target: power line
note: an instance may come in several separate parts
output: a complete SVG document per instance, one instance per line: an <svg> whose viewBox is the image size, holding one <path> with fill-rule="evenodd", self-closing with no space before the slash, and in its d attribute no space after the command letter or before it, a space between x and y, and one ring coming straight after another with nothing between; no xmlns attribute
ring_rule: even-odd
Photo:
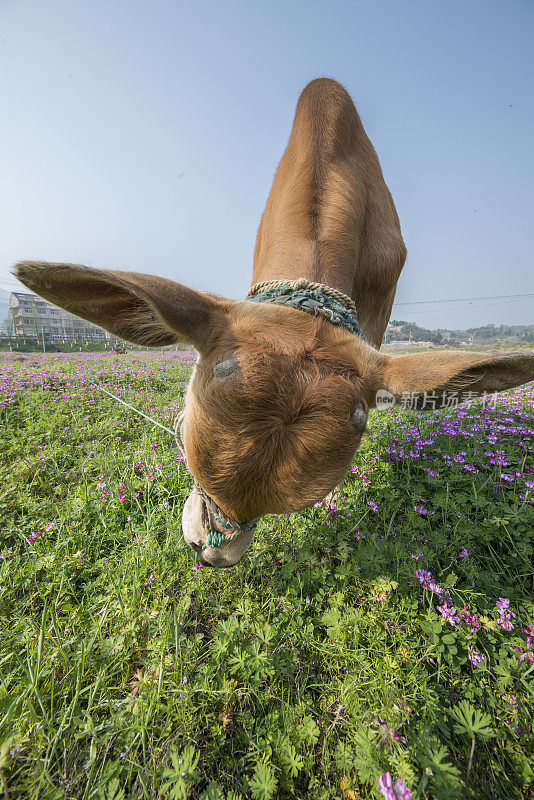
<svg viewBox="0 0 534 800"><path fill-rule="evenodd" d="M431 309L425 310L411 310L407 313L411 315L416 314L426 314L444 312L456 312L475 309L493 307L500 305L506 305L506 304L522 302L529 300L529 297L522 298L524 299L505 300L494 303L491 303L479 305L473 305L461 307Z"/></svg>
<svg viewBox="0 0 534 800"><path fill-rule="evenodd" d="M421 305L426 305L443 303L462 302L467 302L485 300L504 300L534 298L534 293L524 293L526 294L505 295L474 297L455 298L447 300L437 300L415 301L404 302L398 303L394 303L394 306Z"/></svg>
<svg viewBox="0 0 534 800"><path fill-rule="evenodd" d="M500 301L497 303L492 303L488 305L470 306L462 308L458 308L436 309L435 311L457 311L470 310L476 308L484 308L499 305L502 300L507 304L513 302L520 302L525 300L534 298L534 293L522 293L524 294L503 295L472 297L467 297L439 300L406 301L393 304L393 309L402 307L420 305L431 305L449 303L465 302L484 301L489 300ZM16 291L27 291L27 289L19 283L9 280L2 280L0 277L0 288L5 288L12 287ZM421 311L413 311L410 313L435 313L432 311L425 312Z"/></svg>

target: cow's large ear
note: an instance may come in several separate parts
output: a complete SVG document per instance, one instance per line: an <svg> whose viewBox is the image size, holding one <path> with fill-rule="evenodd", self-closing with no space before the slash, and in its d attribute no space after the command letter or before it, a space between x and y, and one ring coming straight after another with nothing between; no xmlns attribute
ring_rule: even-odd
<svg viewBox="0 0 534 800"><path fill-rule="evenodd" d="M375 392L385 390L395 396L398 402L407 393L412 396L413 407L424 407L425 395L447 392L456 392L460 400L465 399L466 394L473 397L505 390L534 380L534 354L514 353L503 355L458 351L445 352L441 351L392 356L381 354L371 379Z"/></svg>
<svg viewBox="0 0 534 800"><path fill-rule="evenodd" d="M226 311L234 301L199 292L167 279L136 272L99 270L80 265L37 262L21 262L15 266L14 273L18 279L34 292L54 304L107 330L120 338L143 346L163 346L183 342L191 344L201 352L208 350L226 326Z"/></svg>

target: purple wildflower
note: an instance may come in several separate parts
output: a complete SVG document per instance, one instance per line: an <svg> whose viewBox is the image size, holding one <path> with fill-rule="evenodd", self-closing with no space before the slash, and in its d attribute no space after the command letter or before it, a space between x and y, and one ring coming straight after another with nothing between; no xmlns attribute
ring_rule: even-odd
<svg viewBox="0 0 534 800"><path fill-rule="evenodd" d="M515 613L510 611L506 611L496 620L502 629L509 631L513 630L514 626L511 619L516 617Z"/></svg>
<svg viewBox="0 0 534 800"><path fill-rule="evenodd" d="M431 574L428 570L424 569L418 569L415 573L415 577L419 580L421 584L432 579L432 575Z"/></svg>
<svg viewBox="0 0 534 800"><path fill-rule="evenodd" d="M438 595L441 595L443 591L442 587L437 583L432 575L428 570L424 569L419 569L414 572L415 577L419 580L424 589L428 589Z"/></svg>
<svg viewBox="0 0 534 800"><path fill-rule="evenodd" d="M393 787L390 773L389 772L377 777L378 790L386 800L411 800L412 796L411 792L399 778L395 783L395 786Z"/></svg>
<svg viewBox="0 0 534 800"><path fill-rule="evenodd" d="M378 723L379 728L383 738L380 743L383 746L387 746L390 751L392 750L391 742L395 741L405 745L407 744L406 739L401 736L394 728L390 727L384 717L379 716L372 718L374 722Z"/></svg>
<svg viewBox="0 0 534 800"><path fill-rule="evenodd" d="M147 578L142 584L142 586L148 586L152 584L154 579L154 575L152 571L151 569Z"/></svg>
<svg viewBox="0 0 534 800"><path fill-rule="evenodd" d="M516 617L515 613L509 610L510 600L507 598L500 598L496 603L496 607L500 613L500 615L496 620L502 629L509 631L513 630L514 626L511 619Z"/></svg>
<svg viewBox="0 0 534 800"><path fill-rule="evenodd" d="M440 613L443 620L448 620L453 627L460 620L460 616L457 613L455 608L450 601L446 599L442 605L437 607L437 609Z"/></svg>
<svg viewBox="0 0 534 800"><path fill-rule="evenodd" d="M501 597L495 604L501 615L508 607L509 609L510 601L508 598L503 598Z"/></svg>
<svg viewBox="0 0 534 800"><path fill-rule="evenodd" d="M534 629L532 625L528 624L523 630L523 633L527 634L527 645L528 647L532 647L534 643Z"/></svg>
<svg viewBox="0 0 534 800"><path fill-rule="evenodd" d="M464 606L464 610L460 612L462 618L466 621L469 626L475 629L480 627L480 624L476 615L471 615L468 611L466 606Z"/></svg>
<svg viewBox="0 0 534 800"><path fill-rule="evenodd" d="M526 659L529 660L531 664L534 664L534 653L529 650L528 648L524 648L519 646L513 646L513 649L520 652L522 654L516 657L520 663Z"/></svg>
<svg viewBox="0 0 534 800"><path fill-rule="evenodd" d="M429 512L428 511L427 509L420 505L413 505L413 510L423 516L427 516Z"/></svg>
<svg viewBox="0 0 534 800"><path fill-rule="evenodd" d="M474 668L475 668L485 659L485 655L477 651L470 645L468 647L468 656L472 663Z"/></svg>

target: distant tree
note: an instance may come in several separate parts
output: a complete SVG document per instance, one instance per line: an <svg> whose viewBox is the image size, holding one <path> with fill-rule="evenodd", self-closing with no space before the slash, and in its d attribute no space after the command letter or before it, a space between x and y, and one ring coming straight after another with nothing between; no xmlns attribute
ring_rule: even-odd
<svg viewBox="0 0 534 800"><path fill-rule="evenodd" d="M1 325L1 331L7 335L11 335L12 325L13 327L11 312L8 312Z"/></svg>
<svg viewBox="0 0 534 800"><path fill-rule="evenodd" d="M442 334L438 331L434 331L423 328L412 322L396 321L395 327L399 328L398 335L403 339L410 339L413 341L430 341L437 344L441 344L443 340Z"/></svg>
<svg viewBox="0 0 534 800"><path fill-rule="evenodd" d="M496 342L508 340L529 342L534 341L534 328L530 326L518 325L514 326L489 324L484 326L474 327L463 330L455 330L443 329L431 330L421 327L415 323L402 320L392 320L388 327L388 335L393 338L404 339L410 339L414 341L428 341L438 344L448 343L453 346L466 342L473 344L480 343L489 344Z"/></svg>

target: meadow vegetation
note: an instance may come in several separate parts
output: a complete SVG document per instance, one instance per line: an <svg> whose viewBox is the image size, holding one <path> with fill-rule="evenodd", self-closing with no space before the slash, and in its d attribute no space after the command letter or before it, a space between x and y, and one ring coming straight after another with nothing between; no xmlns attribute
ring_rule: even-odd
<svg viewBox="0 0 534 800"><path fill-rule="evenodd" d="M500 395L495 408L478 404L426 413L399 409L371 415L369 429L339 497L298 514L262 519L251 550L234 570L216 571L201 567L181 537L180 512L192 484L171 435L131 413L100 391L99 384L170 427L179 409L193 362L192 353L94 355L3 357L0 363L0 517L0 790L8 798L111 800L158 798L224 800L399 798L523 798L533 778L534 578L533 574L534 392L532 385Z"/></svg>

